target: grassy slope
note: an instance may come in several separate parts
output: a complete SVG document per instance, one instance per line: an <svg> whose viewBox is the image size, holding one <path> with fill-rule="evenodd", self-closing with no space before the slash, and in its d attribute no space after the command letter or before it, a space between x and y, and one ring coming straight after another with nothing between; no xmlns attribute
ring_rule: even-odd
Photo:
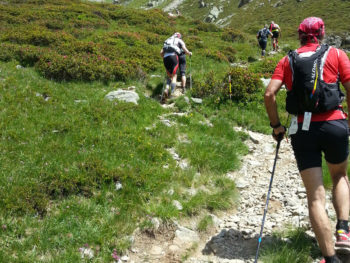
<svg viewBox="0 0 350 263"><path fill-rule="evenodd" d="M233 123L220 112L213 116L213 112L200 107L186 117L168 117L178 125L170 128L159 122L159 115L166 112L157 101L141 96L140 105L113 103L105 100L104 96L108 91L127 86L122 83L55 83L41 77L30 68L16 69L16 63L1 63L1 109L1 157L2 169L0 175L1 199L1 214L0 221L4 228L0 233L2 252L0 256L0 262L31 262L52 260L56 262L70 261L79 258L78 248L86 243L100 250L95 259L107 262L113 249L124 250L129 244L127 237L139 223L146 224L150 215L165 219L193 215L206 208L211 211L230 207L234 196L234 184L223 177L225 172L238 168L238 155L247 152L241 140L246 136L231 132ZM191 163L191 168L183 172L168 153L167 148L173 148ZM205 187L211 194L201 191L193 196L186 195L186 189ZM213 128L200 124L206 114L212 117ZM175 210L171 203L173 199L179 200L185 208L181 211ZM188 145L179 142L178 137L185 135L192 143ZM121 181L123 190L115 191L115 181ZM174 196L167 194L169 189L174 189ZM136 83L141 95L144 88ZM49 98L46 102L42 94Z"/></svg>
<svg viewBox="0 0 350 263"><path fill-rule="evenodd" d="M130 245L128 237L137 226L148 225L148 219L153 216L165 219L194 215L204 208L213 211L231 206L235 195L235 185L223 176L227 171L235 169L239 166L238 156L247 152L242 142L246 135L232 132L233 121L215 109L192 105L184 105L180 108L193 108L193 113L184 117L169 117L178 126L170 128L159 122L159 115L167 113L157 101L141 95L139 106L122 103L111 103L103 98L108 91L135 85L140 94L146 92L144 82L54 82L42 77L35 68L36 63L26 64L23 55L28 49L26 45L45 53L49 49L68 52L72 58L84 52L80 50L70 51L77 41L84 47L86 43L96 43L92 52L104 52L97 44L110 32L143 32L146 36L150 26L163 27L162 14L115 8L104 10L104 6L88 3L81 5L76 1L57 2L36 5L36 0L15 6L0 5L2 25L1 36L6 43L20 50L14 54L2 48L0 55L11 62L0 62L1 116L1 159L2 169L0 175L1 242L2 252L0 256L0 262L35 262L39 261L74 262L80 257L78 249L86 244L94 247L96 261L108 262L114 248L120 253ZM179 18L181 23L171 20L170 32L177 31L186 32L189 48L199 45L193 60L193 73L200 76L212 69L220 70L222 74L228 66L227 62L208 57L205 64L201 63L207 51L214 52L232 43L223 41L218 32L207 32L207 26ZM168 148L174 148L182 158L186 158L191 164L191 169L183 171L177 167L175 162L168 152ZM58 40L45 44L51 32L68 34L70 40L62 46ZM133 48L129 38L116 40L108 39L109 48L115 47ZM162 67L158 53L162 45L157 42L151 45L161 71ZM185 191L192 188L203 187L211 192L200 191L192 197ZM192 141L191 146L179 143L178 137L185 135ZM171 203L174 198L184 205L183 211L177 211ZM201 124L205 119L206 115L216 125L212 128ZM188 32L197 26L204 26L204 31L198 30L196 37ZM151 91L155 91L163 81L162 77L156 79ZM215 45L209 48L200 47L202 41L210 43L214 38ZM116 192L115 184L119 180L124 188ZM154 36L164 39L170 34L166 29L164 34ZM53 26L51 19L53 15L59 28ZM27 66L21 69L15 67L20 63ZM174 196L167 194L170 189L174 190ZM38 27L43 33L37 38ZM155 19L155 14L160 15L160 20ZM102 12L105 19L99 19ZM127 22L122 18L130 16ZM109 15L118 18L108 19ZM146 21L147 15L153 17ZM136 42L136 47L143 47Z"/></svg>
<svg viewBox="0 0 350 263"><path fill-rule="evenodd" d="M283 31L283 36L292 38L296 37L296 29L299 24L305 17L312 16L318 16L324 19L326 25L327 33L342 33L349 32L350 28L349 24L344 22L347 18L350 11L350 5L348 1L336 0L332 1L324 0L311 0L298 2L294 0L283 1L283 5L276 7L272 7L280 0L256 0L238 9L239 0L224 1L214 0L204 1L208 6L223 6L223 12L219 14L219 19L232 15L230 26L236 28L253 35L265 24L273 20L280 25ZM199 8L198 1L185 0L179 7L182 14L197 19L204 20L209 13L211 7ZM149 1L125 1L125 5L131 5L134 7L140 7Z"/></svg>
<svg viewBox="0 0 350 263"><path fill-rule="evenodd" d="M226 171L237 169L239 155L247 152L242 142L247 136L232 131L232 125L243 125L251 129L269 132L261 95L259 100L248 105L233 103L218 105L188 105L180 100L176 102L178 111L190 110L190 115L183 117L168 117L178 125L170 128L160 123L158 116L167 112L154 100L141 95L140 106L121 103L116 104L104 100L104 95L109 91L135 84L140 95L146 91L144 82L54 82L44 78L33 68L16 69L17 62L0 63L1 115L1 159L0 188L1 216L0 247L4 248L0 256L0 262L71 262L80 260L78 249L87 243L96 252L94 262L110 262L113 249L117 249L119 254L131 244L128 238L136 226L147 226L149 217L156 216L164 219L195 215L202 209L216 210L231 206L234 195L234 184L223 177ZM170 30L184 32L190 48L194 50L192 74L199 79L204 78L209 70L215 70L218 76L223 76L229 63L204 56L208 50L215 52L230 44L237 50L237 58L244 61L256 51L254 47L243 43L224 42L221 38L221 32L200 31L194 36L190 31L198 25L180 18ZM101 28L89 30L87 35L81 33L86 32L86 28L80 28L77 33L82 41L94 41L108 31L148 31L143 24L121 27L115 20L111 20ZM189 160L192 168L186 171L180 170L166 149L174 147L181 157ZM210 190L211 194L200 191L192 197L185 193L187 189L202 186ZM174 198L178 200L185 206L182 211L175 210L171 203ZM180 143L178 137L185 136L192 141L191 145ZM74 12L82 12L78 3L67 17L75 17ZM201 124L207 118L214 124L213 129ZM121 181L124 189L115 191L115 181ZM163 78L157 78L152 89L158 88ZM256 64L257 71L266 65L263 61ZM63 20L67 30L72 20ZM174 189L174 196L169 196L168 189ZM159 46L154 43L154 52L158 52ZM11 14L16 16L21 13L13 10ZM89 3L83 9L95 6ZM158 73L163 69L159 62ZM138 18L147 13L140 12ZM82 15L83 22L89 21ZM161 34L160 40L168 35ZM97 4L95 9L104 7ZM93 20L99 22L93 14ZM169 170L163 167L169 164Z"/></svg>

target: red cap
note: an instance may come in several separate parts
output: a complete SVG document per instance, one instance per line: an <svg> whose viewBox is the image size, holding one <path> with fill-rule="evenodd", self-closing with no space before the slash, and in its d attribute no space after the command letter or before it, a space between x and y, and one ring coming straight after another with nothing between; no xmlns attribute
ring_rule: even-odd
<svg viewBox="0 0 350 263"><path fill-rule="evenodd" d="M309 17L305 19L304 19L302 23L299 26L298 30L299 34L302 34L303 33L307 35L310 40L312 36L314 38L315 38L319 36L324 36L325 32L325 27L324 23L322 19L317 17Z"/></svg>

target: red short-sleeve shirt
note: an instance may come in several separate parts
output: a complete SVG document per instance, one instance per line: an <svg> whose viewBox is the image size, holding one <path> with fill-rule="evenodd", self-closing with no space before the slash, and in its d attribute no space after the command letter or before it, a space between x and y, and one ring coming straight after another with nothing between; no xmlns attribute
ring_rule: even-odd
<svg viewBox="0 0 350 263"><path fill-rule="evenodd" d="M343 83L350 82L350 62L347 56L344 51L331 47L324 65L323 72L323 80L327 83L335 83L339 77L340 81ZM272 79L281 80L288 90L292 90L292 73L289 62L288 56L286 56L280 60L273 74ZM343 111L339 110L333 110L326 112L317 114L313 113L311 121L325 121L330 120L345 119L347 116ZM297 49L297 53L311 52L315 52L319 44L309 43ZM303 121L303 115L298 116L298 121L301 122Z"/></svg>

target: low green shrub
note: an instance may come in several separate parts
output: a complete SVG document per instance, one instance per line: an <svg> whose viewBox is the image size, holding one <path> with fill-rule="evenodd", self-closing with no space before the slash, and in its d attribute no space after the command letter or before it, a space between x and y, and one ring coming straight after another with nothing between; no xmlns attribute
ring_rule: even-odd
<svg viewBox="0 0 350 263"><path fill-rule="evenodd" d="M36 46L48 46L52 44L56 45L61 42L69 42L73 40L72 36L64 32L52 32L48 30L43 27L37 26L32 27L21 27L13 29L14 30L9 30L1 36L1 41L5 42L9 42L19 44L28 44Z"/></svg>
<svg viewBox="0 0 350 263"><path fill-rule="evenodd" d="M195 97L204 98L202 97L207 97L211 95L220 95L223 91L223 87L222 83L217 77L214 71L209 71L203 80L197 81L195 78L193 82L192 95Z"/></svg>
<svg viewBox="0 0 350 263"><path fill-rule="evenodd" d="M15 45L7 43L0 43L0 60L3 61L10 61L15 58L15 53L17 49Z"/></svg>
<svg viewBox="0 0 350 263"><path fill-rule="evenodd" d="M265 75L266 76L271 77L272 73L273 73L278 62L281 58L281 56L277 56L272 58L268 57L267 57L255 63L250 64L249 68L250 68L251 71L257 73L261 73Z"/></svg>
<svg viewBox="0 0 350 263"><path fill-rule="evenodd" d="M243 34L239 31L232 28L226 28L222 34L222 39L225 41L236 42L240 41L244 41L246 40Z"/></svg>
<svg viewBox="0 0 350 263"><path fill-rule="evenodd" d="M73 56L61 55L53 52L43 55L35 65L39 72L49 79L60 80L80 80L85 81L102 80L106 81L113 80L123 80L132 79L144 73L135 62L122 60L115 60L111 61L109 58L102 55L88 54L81 54Z"/></svg>
<svg viewBox="0 0 350 263"><path fill-rule="evenodd" d="M228 59L221 51L209 49L205 49L204 52L205 56L208 58L214 59L214 60L222 62L223 61L229 62L228 61Z"/></svg>
<svg viewBox="0 0 350 263"><path fill-rule="evenodd" d="M225 75L223 79L219 79L213 71L209 72L203 80L199 81L194 81L194 86L192 90L193 95L197 97L215 97L215 103L218 103L228 99L230 96L232 100L243 103L245 103L256 100L258 95L258 91L262 89L262 83L258 74L253 73L249 70L244 68L234 67L229 70ZM229 80L229 75L231 78L231 91L230 93Z"/></svg>
<svg viewBox="0 0 350 263"><path fill-rule="evenodd" d="M206 23L199 20L197 20L193 22L196 26L195 30L196 28L198 31L209 32L221 32L222 30L214 24L210 23Z"/></svg>
<svg viewBox="0 0 350 263"><path fill-rule="evenodd" d="M223 53L226 57L229 62L232 63L236 61L236 57L234 56L238 53L237 52L233 47L229 46L228 46L224 48L223 49L222 51Z"/></svg>
<svg viewBox="0 0 350 263"><path fill-rule="evenodd" d="M185 40L185 42L188 47L197 49L204 48L205 46L203 41L200 37L192 35L188 37Z"/></svg>
<svg viewBox="0 0 350 263"><path fill-rule="evenodd" d="M231 76L231 97L234 101L246 103L247 102L255 100L258 90L263 88L262 83L258 75L253 73L247 69L238 67L234 67L227 73L224 79L227 80L229 79L229 76ZM229 86L228 82L225 82L225 91L229 91ZM228 92L228 96L229 94L230 92Z"/></svg>

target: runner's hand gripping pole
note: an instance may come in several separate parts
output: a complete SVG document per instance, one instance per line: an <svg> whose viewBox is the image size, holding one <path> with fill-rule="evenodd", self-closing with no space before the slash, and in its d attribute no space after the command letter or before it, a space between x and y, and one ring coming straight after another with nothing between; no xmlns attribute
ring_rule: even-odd
<svg viewBox="0 0 350 263"><path fill-rule="evenodd" d="M272 172L269 187L265 205L264 212L260 234L258 239L258 243L255 260L254 262L257 263L259 252L260 247L262 239L263 230L266 216L268 208L270 194L271 192L272 185L275 169L278 155L279 147L280 149L280 144L283 138L284 134L285 133L280 133L277 135L277 144L275 157Z"/></svg>

